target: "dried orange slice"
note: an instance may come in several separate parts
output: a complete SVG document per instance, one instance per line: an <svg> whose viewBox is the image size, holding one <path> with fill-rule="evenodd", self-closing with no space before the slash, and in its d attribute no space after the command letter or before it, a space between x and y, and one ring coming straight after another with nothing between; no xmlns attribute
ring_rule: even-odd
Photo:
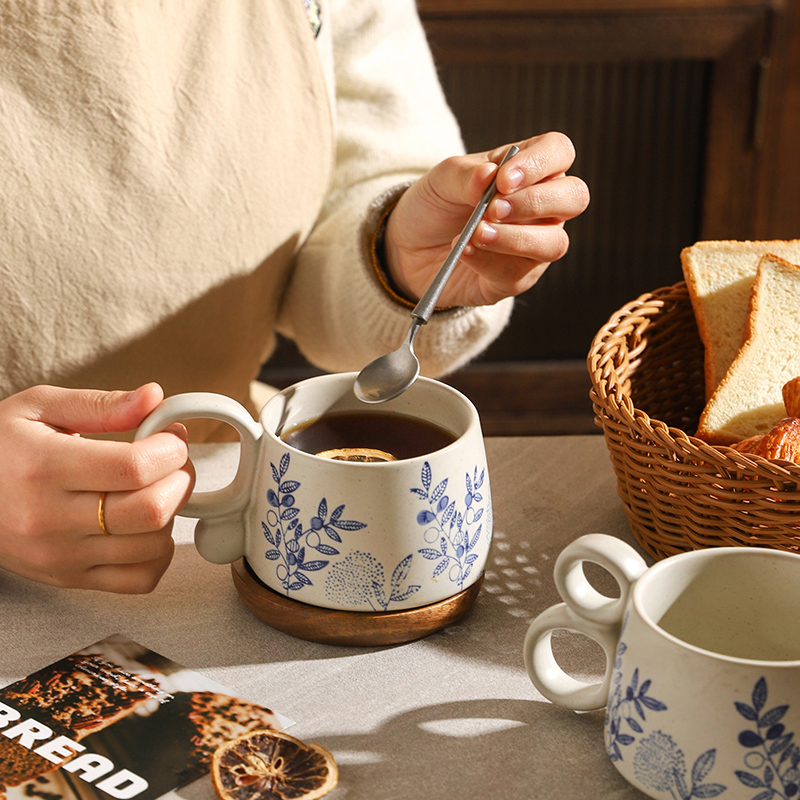
<svg viewBox="0 0 800 800"><path fill-rule="evenodd" d="M281 731L269 730L256 730L242 735L220 746L214 753L211 768L213 782L220 800L316 800L329 792L338 782L338 770L333 757L328 751L316 744L307 744Z"/></svg>

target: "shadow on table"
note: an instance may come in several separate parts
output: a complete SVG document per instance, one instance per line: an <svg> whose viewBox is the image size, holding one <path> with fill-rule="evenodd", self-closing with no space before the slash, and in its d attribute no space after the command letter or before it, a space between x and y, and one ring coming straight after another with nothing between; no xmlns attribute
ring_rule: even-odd
<svg viewBox="0 0 800 800"><path fill-rule="evenodd" d="M541 702L500 699L487 699L428 706L395 716L376 731L365 734L321 737L321 744L332 752L339 766L340 782L329 798L377 798L395 800L419 797L449 800L539 798L550 800L573 800L602 797L643 797L619 775L605 755L603 740L603 712L578 714ZM180 793L187 800L195 800L201 796L198 788L188 787Z"/></svg>

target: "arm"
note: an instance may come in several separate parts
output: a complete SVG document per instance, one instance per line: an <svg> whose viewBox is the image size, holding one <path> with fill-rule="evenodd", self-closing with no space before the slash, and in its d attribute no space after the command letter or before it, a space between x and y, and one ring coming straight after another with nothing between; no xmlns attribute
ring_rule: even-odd
<svg viewBox="0 0 800 800"><path fill-rule="evenodd" d="M463 150L458 127L445 102L412 0L361 0L347 5L339 18L333 16L343 3L328 5L329 15L323 22L335 27L337 155L335 171L329 197L314 231L302 249L282 307L281 330L292 337L311 361L331 371L358 370L374 357L397 347L409 325L409 309L396 301L382 287L369 259L370 240L384 206L440 161ZM463 364L495 339L510 314L510 300L498 305L437 313L419 335L416 348L426 374L440 374Z"/></svg>
<svg viewBox="0 0 800 800"><path fill-rule="evenodd" d="M330 370L359 369L374 357L396 348L407 332L409 310L429 284L494 173L508 145L464 157L457 129L441 91L425 38L411 3L395 2L359 19L346 15L353 27L337 32L337 160L332 192L318 225L301 254L283 311L287 329L311 360ZM466 363L494 339L509 317L512 297L531 288L552 261L564 255L569 245L563 222L581 213L588 203L588 191L582 180L566 174L576 156L571 141L560 133L549 133L517 143L521 150L497 175L498 193L439 301L452 309L436 313L417 339L416 348L424 373L438 375ZM377 275L370 262L371 237L385 208L394 208L384 221L383 275ZM372 0L350 3L348 11L369 9Z"/></svg>

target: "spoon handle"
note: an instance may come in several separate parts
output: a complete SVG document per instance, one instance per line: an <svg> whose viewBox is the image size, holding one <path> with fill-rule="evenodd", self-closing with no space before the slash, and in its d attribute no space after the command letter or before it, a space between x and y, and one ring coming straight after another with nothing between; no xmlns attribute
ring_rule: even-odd
<svg viewBox="0 0 800 800"><path fill-rule="evenodd" d="M411 315L417 319L423 324L427 322L434 310L438 299L472 235L483 216L495 192L496 176L500 167L519 151L518 146L512 145L507 152L500 163L490 184L472 213L468 221L451 251L448 255L439 271L413 310Z"/></svg>

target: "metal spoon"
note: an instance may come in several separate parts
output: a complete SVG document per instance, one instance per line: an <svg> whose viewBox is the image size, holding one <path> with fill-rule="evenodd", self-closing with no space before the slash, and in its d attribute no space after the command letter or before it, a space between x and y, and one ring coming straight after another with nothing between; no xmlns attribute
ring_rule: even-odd
<svg viewBox="0 0 800 800"><path fill-rule="evenodd" d="M371 404L383 403L396 397L408 389L419 375L420 366L413 349L413 345L420 326L426 324L434 310L438 299L472 235L483 216L495 192L497 170L492 180L434 279L411 313L412 323L404 341L398 349L371 362L359 373L354 386L354 393L359 400ZM512 144L497 169L518 152L519 148Z"/></svg>

